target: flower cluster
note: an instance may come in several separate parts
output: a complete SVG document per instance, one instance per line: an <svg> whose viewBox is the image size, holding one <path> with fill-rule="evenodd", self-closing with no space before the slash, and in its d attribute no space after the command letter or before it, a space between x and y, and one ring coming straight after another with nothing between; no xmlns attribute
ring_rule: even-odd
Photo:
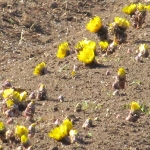
<svg viewBox="0 0 150 150"><path fill-rule="evenodd" d="M86 40L80 41L79 42L75 47L76 50L79 51L84 49L82 48L89 48L95 50L96 48L96 42L90 40L84 39Z"/></svg>
<svg viewBox="0 0 150 150"><path fill-rule="evenodd" d="M67 140L67 142L70 142L70 143L75 142L71 140L73 136L77 135L77 131L76 130L72 130L73 126L71 121L68 119L67 119L63 121L62 125L59 126L54 128L54 129L51 130L51 133L48 134L50 137L56 139L54 140L62 141L66 139L64 138L68 139L65 137L68 136L70 137L70 140L69 141Z"/></svg>
<svg viewBox="0 0 150 150"><path fill-rule="evenodd" d="M130 19L131 23L132 26L137 29L141 28L145 21L146 15L146 10L149 10L150 12L150 5L147 6L140 3L136 4L132 4L123 8L123 12L124 12L128 15L130 15Z"/></svg>
<svg viewBox="0 0 150 150"><path fill-rule="evenodd" d="M114 20L114 22L109 24L109 29L110 33L114 35L114 41L118 43L122 43L122 42L126 41L127 35L125 32L128 27L129 27L129 23L125 18L115 17Z"/></svg>
<svg viewBox="0 0 150 150"><path fill-rule="evenodd" d="M125 30L129 27L129 23L125 18L115 17L114 21L119 28L120 26L120 28Z"/></svg>
<svg viewBox="0 0 150 150"><path fill-rule="evenodd" d="M124 12L129 15L133 15L135 13L137 6L136 4L132 4L123 8L123 12Z"/></svg>
<svg viewBox="0 0 150 150"><path fill-rule="evenodd" d="M29 128L28 130L25 126L19 125L16 126L15 131L13 130L7 130L2 122L0 122L0 138L3 142L5 139L5 141L7 140L11 142L12 143L18 141L16 142L21 142L24 148L28 148L30 147L29 136L32 132L33 135L33 131L35 134L35 130L32 129L31 131L31 129L32 123L29 127ZM35 129L35 126L34 127Z"/></svg>
<svg viewBox="0 0 150 150"><path fill-rule="evenodd" d="M75 49L76 49L78 53L77 57L78 59L86 64L89 64L93 62L95 57L95 55L96 43L93 41L85 39L86 40L80 41L79 42L75 47Z"/></svg>
<svg viewBox="0 0 150 150"><path fill-rule="evenodd" d="M62 140L66 137L64 136L67 136L69 132L72 128L73 127L72 123L69 119L65 119L67 120L64 120L63 124L51 130L51 134L50 132L49 135L50 137L55 139L56 140Z"/></svg>
<svg viewBox="0 0 150 150"><path fill-rule="evenodd" d="M117 43L114 41L111 43L110 44L106 41L102 41L98 43L100 44L99 45L102 53L111 54L114 52L116 47L117 47Z"/></svg>
<svg viewBox="0 0 150 150"><path fill-rule="evenodd" d="M47 95L47 92L44 84L40 84L39 89L38 89L36 94L36 96L34 92L33 92L29 95L29 99L32 101L27 100L27 91L24 90L26 89L17 88L13 87L9 87L9 88L6 86L7 82L5 81L4 83L3 90L1 90L2 98L3 96L2 106L2 110L3 114L5 114L8 118L8 119L7 123L9 124L13 123L14 117L17 116L24 114L23 115L25 116L26 120L32 120L35 112L35 105L33 100L31 100L36 98L40 100L46 99ZM24 111L23 113L21 112Z"/></svg>

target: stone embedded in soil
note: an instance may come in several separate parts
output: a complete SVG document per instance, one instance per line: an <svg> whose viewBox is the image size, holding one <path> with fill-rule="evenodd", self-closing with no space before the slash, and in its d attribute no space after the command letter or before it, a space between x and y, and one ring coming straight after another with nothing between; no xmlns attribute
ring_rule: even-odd
<svg viewBox="0 0 150 150"><path fill-rule="evenodd" d="M75 107L74 113L75 112L80 112L82 110L82 106L79 102Z"/></svg>

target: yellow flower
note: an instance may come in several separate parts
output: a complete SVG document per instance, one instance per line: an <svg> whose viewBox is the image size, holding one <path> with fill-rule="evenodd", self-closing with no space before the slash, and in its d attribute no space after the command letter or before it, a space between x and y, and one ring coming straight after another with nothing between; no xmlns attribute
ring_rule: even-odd
<svg viewBox="0 0 150 150"><path fill-rule="evenodd" d="M10 107L14 105L14 104L13 100L7 100L6 103L8 108L12 108Z"/></svg>
<svg viewBox="0 0 150 150"><path fill-rule="evenodd" d="M68 42L63 42L65 43L61 43L59 46L59 48L56 56L59 58L64 58L67 54L68 49L69 50Z"/></svg>
<svg viewBox="0 0 150 150"><path fill-rule="evenodd" d="M131 112L134 113L136 111L141 110L140 105L136 102L132 101L131 106Z"/></svg>
<svg viewBox="0 0 150 150"><path fill-rule="evenodd" d="M146 11L146 5L142 5L140 2L137 6L137 9L140 11Z"/></svg>
<svg viewBox="0 0 150 150"><path fill-rule="evenodd" d="M13 100L14 103L18 103L20 100L20 93L17 91L13 91L15 90L11 88L9 89L5 89L3 95L4 100L5 99L9 99Z"/></svg>
<svg viewBox="0 0 150 150"><path fill-rule="evenodd" d="M25 143L29 142L29 140L27 136L26 135L22 135L21 138L21 143L23 144L27 144Z"/></svg>
<svg viewBox="0 0 150 150"><path fill-rule="evenodd" d="M91 32L98 32L102 26L102 23L100 17L97 16L93 18L94 19L91 19L89 23L88 22L86 28Z"/></svg>
<svg viewBox="0 0 150 150"><path fill-rule="evenodd" d="M5 126L4 126L3 122L0 122L0 132L3 132L5 130Z"/></svg>
<svg viewBox="0 0 150 150"><path fill-rule="evenodd" d="M118 73L118 77L120 78L124 78L125 76L125 70L123 68L119 68Z"/></svg>
<svg viewBox="0 0 150 150"><path fill-rule="evenodd" d="M68 135L68 130L66 124L65 126L63 125L60 126L55 128L50 131L52 132L47 134L50 136L50 137L55 139L56 140L63 140L61 139L65 138L66 135Z"/></svg>
<svg viewBox="0 0 150 150"><path fill-rule="evenodd" d="M115 17L115 23L120 27L124 29L127 29L129 27L129 23L125 18Z"/></svg>
<svg viewBox="0 0 150 150"><path fill-rule="evenodd" d="M150 12L150 5L146 6L146 10L147 8Z"/></svg>
<svg viewBox="0 0 150 150"><path fill-rule="evenodd" d="M95 57L95 54L93 49L87 48L83 48L83 50L78 52L80 53L77 55L77 56L79 60L87 64L88 64L92 63Z"/></svg>
<svg viewBox="0 0 150 150"><path fill-rule="evenodd" d="M82 41L78 41L80 42L74 47L78 50L81 50L86 47L90 48L94 50L96 49L96 42L89 40L86 39Z"/></svg>
<svg viewBox="0 0 150 150"><path fill-rule="evenodd" d="M99 42L99 45L102 50L106 50L108 47L108 42L106 41L103 41Z"/></svg>
<svg viewBox="0 0 150 150"><path fill-rule="evenodd" d="M27 95L27 91L23 91L25 92L20 93L20 101L21 101L25 100Z"/></svg>
<svg viewBox="0 0 150 150"><path fill-rule="evenodd" d="M62 125L67 127L67 128L68 134L69 132L73 127L72 123L69 119L65 119L67 120L64 120Z"/></svg>
<svg viewBox="0 0 150 150"><path fill-rule="evenodd" d="M132 4L123 8L123 12L124 12L129 15L135 14L134 13L136 10L136 6L137 8L136 4Z"/></svg>
<svg viewBox="0 0 150 150"><path fill-rule="evenodd" d="M145 44L141 44L139 47L139 52L141 52L141 53L146 51L148 48L149 47Z"/></svg>
<svg viewBox="0 0 150 150"><path fill-rule="evenodd" d="M23 135L26 135L27 137L28 133L28 129L27 128L23 126L17 125L15 130L15 134L20 137Z"/></svg>
<svg viewBox="0 0 150 150"><path fill-rule="evenodd" d="M46 64L43 62L39 64L35 67L34 74L35 75L44 75L45 73L46 68Z"/></svg>

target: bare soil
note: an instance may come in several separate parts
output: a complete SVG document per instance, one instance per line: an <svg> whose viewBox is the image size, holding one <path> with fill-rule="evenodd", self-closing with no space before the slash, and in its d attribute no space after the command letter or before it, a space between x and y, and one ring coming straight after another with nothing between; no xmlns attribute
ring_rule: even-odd
<svg viewBox="0 0 150 150"><path fill-rule="evenodd" d="M129 16L122 12L122 8L130 3L124 0L109 0L104 1L98 0L56 0L56 3L51 0L1 0L0 5L0 83L2 84L6 79L10 79L14 87L20 87L27 90L28 94L38 89L39 82L45 84L47 91L48 97L45 101L35 101L36 110L34 118L36 125L36 132L34 137L30 141L35 150L63 150L150 150L150 126L149 113L144 113L135 123L124 121L129 112L131 102L135 101L150 107L149 99L150 83L150 58L143 58L142 62L135 62L136 51L140 44L146 43L150 49L150 13L147 13L146 22L141 29L136 30L130 26L127 30L127 42L119 45L114 53L103 58L98 43L101 41L97 35L88 31L85 27L91 18L98 16L102 19L102 23L107 26L114 21L114 16L122 17L129 20ZM97 58L100 62L100 65L92 67L84 66L76 57L77 54L73 54L61 59L56 57L59 44L66 41L69 43L70 49L73 49L77 42L86 39L95 41L97 44ZM79 133L83 137L84 143L76 144L64 145L49 137L48 133L55 127L54 123L57 118L61 123L65 117L73 114L77 119L73 126ZM127 81L124 89L119 91L119 95L113 95L112 83L114 82L117 72L120 67L125 68ZM0 120L5 124L8 129L14 127L18 124L27 126L32 123L26 121L23 115L14 118L15 122L9 125L5 122L9 119L0 111ZM42 76L35 76L33 73L35 66L44 61L50 73ZM84 121L90 117L93 119L93 127L86 129L81 128ZM20 144L3 143L4 150L15 150ZM82 112L73 112L77 103L81 103L83 106ZM74 79L71 74L74 65L79 66ZM64 95L64 102L58 102L58 95ZM133 53L126 53L129 48ZM105 75L108 70L111 75ZM144 3L142 0L139 1Z"/></svg>

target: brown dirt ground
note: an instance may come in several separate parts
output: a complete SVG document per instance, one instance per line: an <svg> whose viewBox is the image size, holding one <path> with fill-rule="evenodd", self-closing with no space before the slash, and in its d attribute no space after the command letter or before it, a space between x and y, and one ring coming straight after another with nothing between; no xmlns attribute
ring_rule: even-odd
<svg viewBox="0 0 150 150"><path fill-rule="evenodd" d="M143 115L134 123L125 121L126 116L128 115L129 109L124 107L129 105L133 100L150 107L149 101L150 79L149 81L150 71L150 61L149 57L138 63L134 61L139 44L146 43L150 48L150 14L147 14L146 22L141 29L137 30L131 27L127 31L128 38L126 43L119 45L115 52L104 59L101 54L98 44L100 40L94 33L91 33L85 28L86 24L92 17L97 16L101 17L103 24L107 25L112 22L116 16L123 17L129 20L129 17L122 12L122 8L130 3L123 0L111 0L107 1L95 0L68 0L56 0L56 5L50 0L1 0L0 5L0 72L1 70L0 81L1 85L7 79L11 80L13 85L27 90L29 94L38 88L39 83L45 84L48 94L48 99L43 101L36 101L36 111L34 119L36 123L36 135L30 141L36 150L52 150L50 149L78 150L146 150L150 149L150 126L149 113ZM76 54L69 55L63 59L57 58L56 55L59 44L66 41L69 43L71 50L80 41L85 38L97 42L97 57L102 65L94 67L88 67L82 66L82 63L75 59ZM47 136L51 129L55 127L53 123L55 119L63 120L67 115L74 115L78 118L73 127L82 135L85 142L80 144L63 145ZM112 96L113 90L111 86L114 80L114 77L121 66L126 70L127 81L124 89L119 91L120 96ZM50 73L43 76L34 76L33 73L35 66L44 61ZM8 129L17 124L28 125L23 116L15 117L15 123L11 125L5 125ZM85 120L90 117L92 118L94 126L86 130L81 127ZM73 111L77 103L82 103L85 109L79 113ZM79 69L76 73L76 79L72 78L71 74L74 64L79 65ZM4 148L14 150L20 145L14 143L11 147L9 143L3 143ZM0 112L0 120L6 124L7 119L5 115ZM61 104L57 99L59 95L63 95L65 101ZM131 54L126 53L128 49L132 50ZM106 75L107 69L112 74ZM93 121L96 117L100 118L96 121ZM53 110L57 107L58 111ZM119 115L119 119L115 117ZM21 39L22 32L22 41Z"/></svg>

